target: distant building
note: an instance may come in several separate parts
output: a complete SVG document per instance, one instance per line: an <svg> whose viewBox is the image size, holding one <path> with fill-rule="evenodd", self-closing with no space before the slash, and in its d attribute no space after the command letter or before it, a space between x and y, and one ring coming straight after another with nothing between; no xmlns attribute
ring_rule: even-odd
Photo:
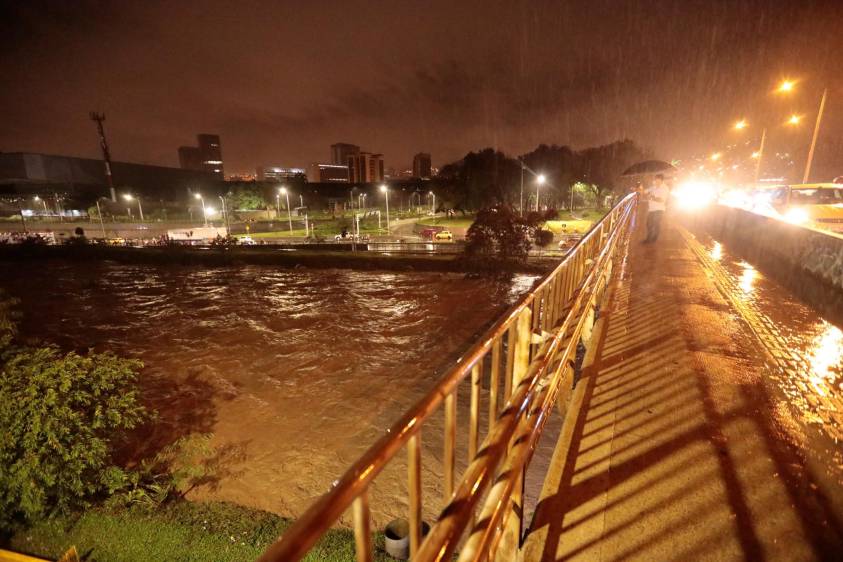
<svg viewBox="0 0 843 562"><path fill-rule="evenodd" d="M247 173L234 173L226 175L226 182L252 182L256 180L256 174Z"/></svg>
<svg viewBox="0 0 843 562"><path fill-rule="evenodd" d="M219 179L224 179L224 168L221 147L221 143L219 135L211 134L197 134L197 147L188 146L183 146L178 148L180 167L187 170L202 171L213 174Z"/></svg>
<svg viewBox="0 0 843 562"><path fill-rule="evenodd" d="M12 193L35 194L56 190L80 199L93 201L97 197L108 195L108 190L101 160L66 156L16 152L18 153L0 153L0 193ZM144 197L153 197L169 201L179 200L185 196L188 189L203 189L213 193L220 185L217 174L177 168L122 162L112 162L113 181L119 194L126 190Z"/></svg>
<svg viewBox="0 0 843 562"><path fill-rule="evenodd" d="M431 179L431 155L428 153L419 153L414 156L413 163L413 176L422 179Z"/></svg>
<svg viewBox="0 0 843 562"><path fill-rule="evenodd" d="M179 164L181 169L197 171L203 171L204 169L202 165L202 157L199 148L194 146L182 146L178 148Z"/></svg>
<svg viewBox="0 0 843 562"><path fill-rule="evenodd" d="M345 143L338 143L331 145L331 163L335 165L348 165L349 157L360 155L360 147L356 145Z"/></svg>
<svg viewBox="0 0 843 562"><path fill-rule="evenodd" d="M365 152L361 152L354 156L350 156L348 160L349 178L352 183L369 183L380 182L384 180L384 171L383 158L382 154L376 154Z"/></svg>
<svg viewBox="0 0 843 562"><path fill-rule="evenodd" d="M301 168L274 166L263 166L257 168L257 181L280 181L298 178L304 178L306 174L305 169Z"/></svg>
<svg viewBox="0 0 843 562"><path fill-rule="evenodd" d="M349 183L349 170L348 166L335 164L317 163L311 163L308 169L307 180L311 183Z"/></svg>

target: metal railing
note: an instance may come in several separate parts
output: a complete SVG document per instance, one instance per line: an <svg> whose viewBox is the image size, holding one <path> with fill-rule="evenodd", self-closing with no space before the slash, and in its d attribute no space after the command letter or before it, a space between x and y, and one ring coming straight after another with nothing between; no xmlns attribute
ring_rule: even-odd
<svg viewBox="0 0 843 562"><path fill-rule="evenodd" d="M476 344L375 444L259 558L260 562L299 561L351 506L358 562L372 561L373 552L369 490L374 480L403 447L407 447L410 556L415 561L449 561L460 544L459 561L492 560L500 548L502 559L511 560L520 544L523 525L521 504L524 473L545 423L560 391L566 384L570 387L577 346L585 332L590 333L595 307L604 293L619 253L630 232L637 205L636 195L630 195L617 204L579 243L562 262L488 330ZM444 410L444 501L446 505L426 537L422 537L422 427L441 406ZM468 431L468 466L457 482L456 467L457 385L470 377L470 417ZM483 375L488 374L489 425L484 441L480 443L480 393Z"/></svg>

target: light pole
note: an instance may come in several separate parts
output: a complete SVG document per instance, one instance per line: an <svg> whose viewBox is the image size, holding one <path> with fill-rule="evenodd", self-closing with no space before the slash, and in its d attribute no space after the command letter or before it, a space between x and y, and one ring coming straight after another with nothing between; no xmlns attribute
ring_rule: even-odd
<svg viewBox="0 0 843 562"><path fill-rule="evenodd" d="M280 189L280 193L285 195L288 214L289 228L291 236L292 236L293 231L291 215L291 211L289 201L289 194L287 188L282 186Z"/></svg>
<svg viewBox="0 0 843 562"><path fill-rule="evenodd" d="M123 196L126 201L131 201L136 198L138 204L140 220L142 222L144 222L144 218L140 197L134 197L130 194L124 194Z"/></svg>
<svg viewBox="0 0 843 562"><path fill-rule="evenodd" d="M223 223L226 229L226 234L229 234L229 230L230 230L226 205L224 196L220 195L219 198L221 202L222 206Z"/></svg>
<svg viewBox="0 0 843 562"><path fill-rule="evenodd" d="M195 193L194 195L195 199L200 200L201 202L203 212L204 226L206 227L208 226L207 213L205 205L204 199L200 193Z"/></svg>
<svg viewBox="0 0 843 562"><path fill-rule="evenodd" d="M544 174L539 174L536 178L536 213L539 209L540 187L545 183L546 179Z"/></svg>
<svg viewBox="0 0 843 562"><path fill-rule="evenodd" d="M97 198L96 202L97 210L101 226L102 235L103 239L106 239L106 234L105 232L103 220L102 213L100 206L99 198Z"/></svg>
<svg viewBox="0 0 843 562"><path fill-rule="evenodd" d="M280 189L279 191L276 195L276 218L280 218Z"/></svg>
<svg viewBox="0 0 843 562"><path fill-rule="evenodd" d="M520 191L519 214L523 216L523 199L524 177L524 172L525 166L523 162L519 160L521 167L521 172Z"/></svg>
<svg viewBox="0 0 843 562"><path fill-rule="evenodd" d="M430 191L430 194L432 198L432 212L435 217L436 210L435 195L435 194L433 191Z"/></svg>
<svg viewBox="0 0 843 562"><path fill-rule="evenodd" d="M48 211L45 199L44 200L37 195L33 197L35 202L39 202L39 201L43 204L45 215L46 218Z"/></svg>
<svg viewBox="0 0 843 562"><path fill-rule="evenodd" d="M387 230L387 234L391 233L390 232L390 228L389 205L389 192L388 188L386 184L382 184L380 188L385 195L386 206Z"/></svg>
<svg viewBox="0 0 843 562"><path fill-rule="evenodd" d="M823 92L821 99L816 121L808 156L802 183L808 183L814 153L822 118L827 95L827 87Z"/></svg>

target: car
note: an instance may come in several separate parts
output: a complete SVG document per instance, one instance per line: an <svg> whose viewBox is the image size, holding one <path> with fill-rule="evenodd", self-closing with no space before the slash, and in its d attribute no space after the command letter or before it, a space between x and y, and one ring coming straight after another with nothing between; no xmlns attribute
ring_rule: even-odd
<svg viewBox="0 0 843 562"><path fill-rule="evenodd" d="M242 245L256 245L256 243L254 239L250 236L242 236L238 238L238 243Z"/></svg>
<svg viewBox="0 0 843 562"><path fill-rule="evenodd" d="M843 185L831 183L819 183L817 184L799 184L787 186L776 191L773 196L771 204L780 218L792 223L843 233Z"/></svg>
<svg viewBox="0 0 843 562"><path fill-rule="evenodd" d="M436 233L433 238L434 241L453 241L453 236L451 232L447 230L443 230Z"/></svg>

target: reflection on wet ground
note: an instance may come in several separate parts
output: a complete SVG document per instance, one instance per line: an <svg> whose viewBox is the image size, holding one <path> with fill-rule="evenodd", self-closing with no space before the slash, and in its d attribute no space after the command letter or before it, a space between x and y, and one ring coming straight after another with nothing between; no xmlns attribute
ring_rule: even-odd
<svg viewBox="0 0 843 562"><path fill-rule="evenodd" d="M214 432L216 445L237 452L242 462L212 490L201 493L288 515L297 515L429 388L460 352L536 279L521 275L507 281L472 279L454 274L287 270L258 266L213 269L87 263L81 266L58 261L46 264L4 264L0 286L21 300L22 334L76 349L95 348L138 357L146 364L142 377L149 397L161 412L161 425L145 439L150 444L163 443L188 432ZM404 501L399 478L396 488L384 489L375 510L396 514L390 501Z"/></svg>
<svg viewBox="0 0 843 562"><path fill-rule="evenodd" d="M728 250L720 242L701 235L698 239L704 252L701 256L715 276L721 278L721 287L762 344L771 367L766 380L782 398L782 403L788 405L788 411L777 416L796 441L809 441L804 449L809 452L819 473L824 475L833 495L843 496L843 448L840 444L843 437L843 331L793 295L791 291ZM787 423L788 419L796 420L796 425Z"/></svg>

